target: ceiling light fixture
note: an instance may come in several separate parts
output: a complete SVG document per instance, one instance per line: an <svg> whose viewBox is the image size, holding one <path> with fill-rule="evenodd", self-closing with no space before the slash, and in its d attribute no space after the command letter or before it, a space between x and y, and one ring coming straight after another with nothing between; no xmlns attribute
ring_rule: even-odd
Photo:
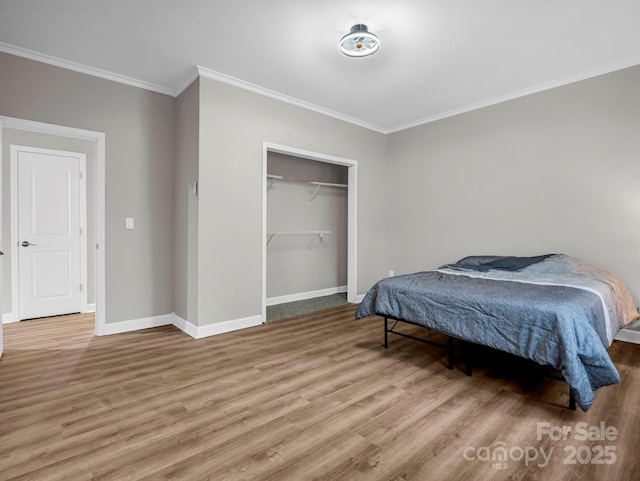
<svg viewBox="0 0 640 481"><path fill-rule="evenodd" d="M351 27L350 33L349 33L342 37L339 45L341 53L350 57L365 57L374 54L380 48L380 42L377 36L369 32L367 26L363 24L357 24Z"/></svg>

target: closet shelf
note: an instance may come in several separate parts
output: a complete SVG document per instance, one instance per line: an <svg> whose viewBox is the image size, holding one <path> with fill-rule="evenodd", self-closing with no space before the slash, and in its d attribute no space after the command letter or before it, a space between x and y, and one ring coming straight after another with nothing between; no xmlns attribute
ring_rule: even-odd
<svg viewBox="0 0 640 481"><path fill-rule="evenodd" d="M348 185L344 184L333 183L321 182L312 181L308 183L316 186L316 190L312 193L310 197L308 202L310 203L318 194L320 188L324 186L325 187L327 187L348 188Z"/></svg>
<svg viewBox="0 0 640 481"><path fill-rule="evenodd" d="M268 246L274 236L279 235L318 235L321 243L325 235L330 235L332 231L322 230L315 231L287 231L267 232L268 239L267 244Z"/></svg>

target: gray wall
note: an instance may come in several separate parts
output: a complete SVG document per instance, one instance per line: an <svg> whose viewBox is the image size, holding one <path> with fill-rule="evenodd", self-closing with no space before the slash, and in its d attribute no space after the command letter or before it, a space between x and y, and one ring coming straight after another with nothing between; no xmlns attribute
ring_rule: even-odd
<svg viewBox="0 0 640 481"><path fill-rule="evenodd" d="M87 227L87 302L91 304L95 303L95 249L88 246L95 246L95 171L95 150L94 143L84 140L8 128L4 128L2 134L2 220L3 224L2 229L3 236L2 243L5 253L2 285L3 289L3 300L2 313L12 312L11 285L11 252L9 248L11 237L11 202L10 179L10 148L11 144L83 153L86 153L86 163Z"/></svg>
<svg viewBox="0 0 640 481"><path fill-rule="evenodd" d="M203 77L178 99L5 54L0 52L0 115L104 132L106 136L106 258L107 323L173 313L201 325L261 315L262 273L262 163L263 141L358 161L358 292L362 294L391 268L400 273L435 267L473 253L529 255L547 252L560 252L581 257L621 276L636 297L640 292L640 259L635 250L640 243L637 181L640 177L640 67L627 69L400 132L387 136L261 95ZM136 230L124 230L124 217L136 218ZM189 195L189 186L197 177L200 187L199 196Z"/></svg>
<svg viewBox="0 0 640 481"><path fill-rule="evenodd" d="M0 115L104 132L106 141L106 316L107 323L173 313L173 254L174 206L173 183L175 148L175 98L6 54L0 52ZM124 230L125 217L135 217L135 230Z"/></svg>
<svg viewBox="0 0 640 481"><path fill-rule="evenodd" d="M321 239L316 235L274 235L267 246L267 299L277 297L339 287L347 286L347 188L321 186L316 196L309 202L317 187L307 182L314 181L348 185L348 167L269 152L267 173L285 177L272 184L267 196L267 232L308 231L324 230L332 232Z"/></svg>
<svg viewBox="0 0 640 481"><path fill-rule="evenodd" d="M262 279L262 166L264 141L309 151L358 161L358 292L364 292L383 275L386 263L385 204L385 165L387 140L384 135L264 96L206 78L200 78L200 157L198 309L199 326L261 315Z"/></svg>
<svg viewBox="0 0 640 481"><path fill-rule="evenodd" d="M177 114L176 157L174 182L175 196L175 260L174 311L181 318L197 326L197 272L198 198L193 189L198 178L199 158L199 82L197 78L177 99Z"/></svg>
<svg viewBox="0 0 640 481"><path fill-rule="evenodd" d="M529 255L547 253L564 253L582 258L620 276L636 299L640 292L640 254L640 99L640 67L634 67L396 133L389 137L389 268L404 273L437 266L471 254Z"/></svg>

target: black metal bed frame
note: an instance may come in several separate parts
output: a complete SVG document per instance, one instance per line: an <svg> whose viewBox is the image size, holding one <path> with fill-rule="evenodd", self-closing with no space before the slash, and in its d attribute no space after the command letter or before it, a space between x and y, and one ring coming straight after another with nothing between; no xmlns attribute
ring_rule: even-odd
<svg viewBox="0 0 640 481"><path fill-rule="evenodd" d="M449 370L454 370L454 341L455 337L449 335L446 343L440 343L394 330L399 322L405 323L427 329L434 330L415 322L397 318L390 316L384 316L384 347L388 349L388 334L390 333L434 346L441 347L447 349L448 357L448 362L447 366ZM568 408L574 412L576 409L576 401L569 385L569 403ZM467 359L467 364L465 374L472 377L472 360L470 355ZM565 382L567 381L560 375L547 373L548 377ZM388 323L389 320L395 321L389 330ZM471 346L475 343L465 340L463 340Z"/></svg>

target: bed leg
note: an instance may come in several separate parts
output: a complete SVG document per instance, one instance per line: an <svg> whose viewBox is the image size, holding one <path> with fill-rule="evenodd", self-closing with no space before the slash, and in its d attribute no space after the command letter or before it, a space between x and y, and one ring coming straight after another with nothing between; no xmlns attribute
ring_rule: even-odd
<svg viewBox="0 0 640 481"><path fill-rule="evenodd" d="M384 317L384 345L385 349L388 348L388 318L386 317Z"/></svg>
<svg viewBox="0 0 640 481"><path fill-rule="evenodd" d="M472 376L472 363L473 359L474 347L472 343L468 343L467 348L467 352L468 351L466 375L470 377Z"/></svg>
<svg viewBox="0 0 640 481"><path fill-rule="evenodd" d="M454 342L452 337L449 337L446 346L447 344L448 354L448 369L453 370L454 368Z"/></svg>
<svg viewBox="0 0 640 481"><path fill-rule="evenodd" d="M569 409L573 411L577 410L576 409L576 401L574 396L572 392L570 386L569 389Z"/></svg>

